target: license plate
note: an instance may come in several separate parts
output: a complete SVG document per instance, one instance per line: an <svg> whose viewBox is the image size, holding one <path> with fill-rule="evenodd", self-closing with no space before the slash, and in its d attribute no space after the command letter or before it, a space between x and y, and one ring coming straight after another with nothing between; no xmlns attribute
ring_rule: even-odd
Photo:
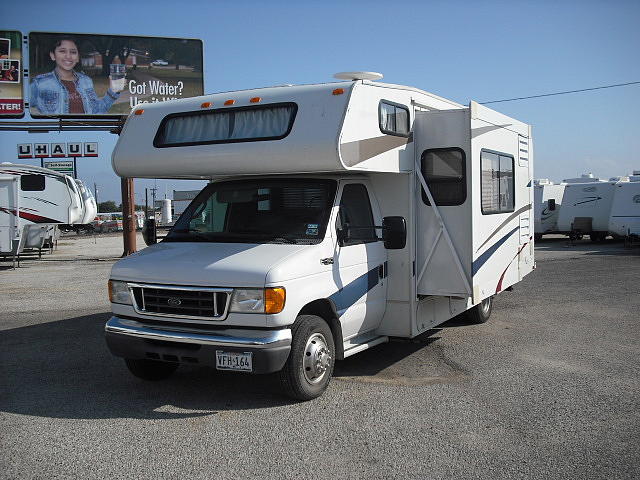
<svg viewBox="0 0 640 480"><path fill-rule="evenodd" d="M242 352L244 353L232 352L216 351L216 369L221 370L252 371L252 352Z"/></svg>

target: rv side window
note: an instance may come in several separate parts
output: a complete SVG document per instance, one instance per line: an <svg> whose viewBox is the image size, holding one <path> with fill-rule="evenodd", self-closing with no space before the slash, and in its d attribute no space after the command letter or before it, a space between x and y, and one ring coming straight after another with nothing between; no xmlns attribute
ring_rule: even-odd
<svg viewBox="0 0 640 480"><path fill-rule="evenodd" d="M379 121L380 129L383 133L398 136L409 136L409 111L407 107L387 101L381 101L379 105Z"/></svg>
<svg viewBox="0 0 640 480"><path fill-rule="evenodd" d="M161 123L153 143L156 148L211 144L274 140L282 139L288 135L292 128L298 106L292 102L251 107L227 108L213 110L181 113L168 115Z"/></svg>
<svg viewBox="0 0 640 480"><path fill-rule="evenodd" d="M466 197L466 174L465 155L463 149L456 148L442 148L426 150L421 156L421 170L427 184L436 204L440 206L452 206L464 204ZM431 205L426 193L422 187L422 200L427 205Z"/></svg>
<svg viewBox="0 0 640 480"><path fill-rule="evenodd" d="M373 216L369 198L366 187L362 184L346 184L343 189L336 226L337 230L345 229L348 225L347 236L341 246L347 246L373 242L378 240L375 230Z"/></svg>
<svg viewBox="0 0 640 480"><path fill-rule="evenodd" d="M21 191L45 191L45 175L23 175L20 177L21 187Z"/></svg>
<svg viewBox="0 0 640 480"><path fill-rule="evenodd" d="M505 213L514 211L514 206L515 202L514 197L515 186L514 177L514 157L500 153L481 150L481 193L482 197L481 204L483 214Z"/></svg>

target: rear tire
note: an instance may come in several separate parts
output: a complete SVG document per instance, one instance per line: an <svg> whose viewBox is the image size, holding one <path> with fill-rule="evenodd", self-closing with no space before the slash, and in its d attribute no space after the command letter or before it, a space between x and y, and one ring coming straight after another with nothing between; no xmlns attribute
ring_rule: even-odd
<svg viewBox="0 0 640 480"><path fill-rule="evenodd" d="M162 380L170 377L177 369L179 365L178 363L172 363L143 359L125 359L125 362L130 372L135 376L143 380L154 381Z"/></svg>
<svg viewBox="0 0 640 480"><path fill-rule="evenodd" d="M481 324L487 322L491 316L493 304L493 297L488 297L482 301L482 302L466 311L467 319L476 324Z"/></svg>
<svg viewBox="0 0 640 480"><path fill-rule="evenodd" d="M299 400L307 401L318 397L325 391L329 384L332 376L335 362L335 348L334 341L330 327L322 318L314 315L301 315L296 320L292 328L292 340L291 351L283 368L279 373L279 379L282 390L287 396Z"/></svg>

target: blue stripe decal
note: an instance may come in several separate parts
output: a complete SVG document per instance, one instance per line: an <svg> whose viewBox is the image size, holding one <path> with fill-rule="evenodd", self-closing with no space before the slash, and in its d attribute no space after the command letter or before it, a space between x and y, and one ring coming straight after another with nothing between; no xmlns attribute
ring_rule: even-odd
<svg viewBox="0 0 640 480"><path fill-rule="evenodd" d="M475 275L479 269L483 266L501 245L505 243L510 236L514 233L519 230L519 226L518 226L505 235L501 239L488 249L473 262L472 267L472 275Z"/></svg>
<svg viewBox="0 0 640 480"><path fill-rule="evenodd" d="M378 266L357 278L330 296L328 297L336 306L338 316L342 316L343 313L378 284L379 282Z"/></svg>

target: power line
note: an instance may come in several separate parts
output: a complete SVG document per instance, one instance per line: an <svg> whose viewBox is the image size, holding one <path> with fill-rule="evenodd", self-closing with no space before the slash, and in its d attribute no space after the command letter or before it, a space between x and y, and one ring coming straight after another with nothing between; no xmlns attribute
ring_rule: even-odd
<svg viewBox="0 0 640 480"><path fill-rule="evenodd" d="M566 91L544 94L529 96L498 100L482 102L478 103L484 104L488 104L505 102L528 99L545 97L552 96L575 93L603 89L625 86L637 84L640 84L640 80L632 82L617 84L574 90Z"/></svg>

